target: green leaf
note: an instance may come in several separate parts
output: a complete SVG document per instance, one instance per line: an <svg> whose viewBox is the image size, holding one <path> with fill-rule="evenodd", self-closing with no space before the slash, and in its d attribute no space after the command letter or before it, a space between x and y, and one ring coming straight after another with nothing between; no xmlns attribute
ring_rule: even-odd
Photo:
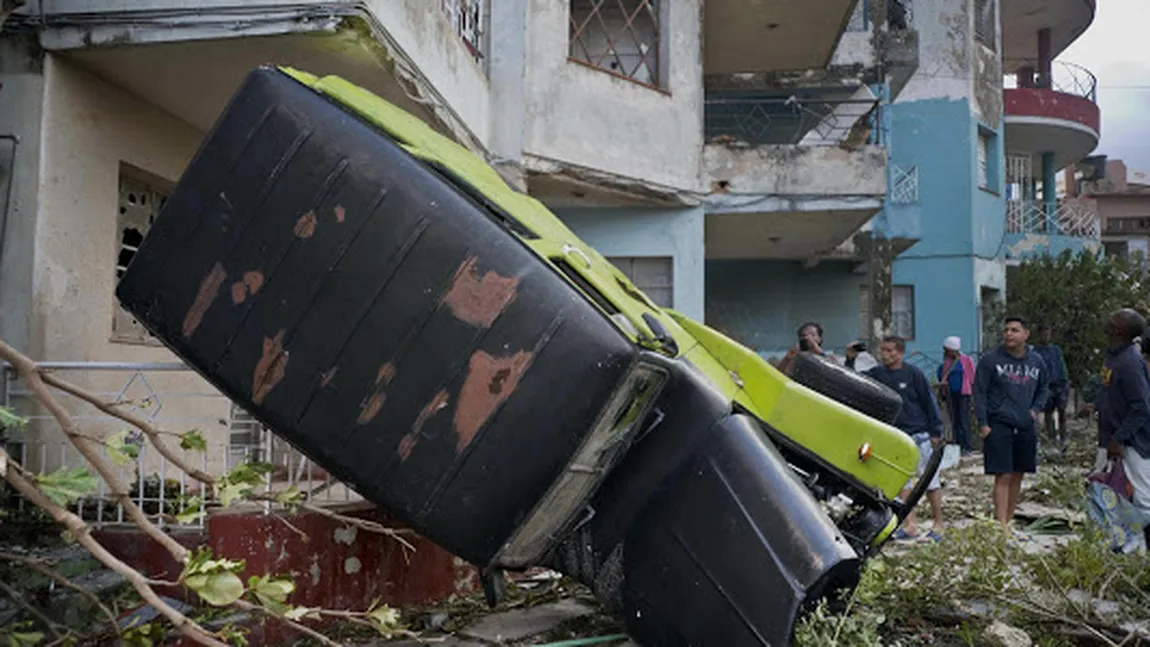
<svg viewBox="0 0 1150 647"><path fill-rule="evenodd" d="M18 415L10 408L0 406L0 429L5 428L13 428L11 429L22 428L29 420Z"/></svg>
<svg viewBox="0 0 1150 647"><path fill-rule="evenodd" d="M207 442L200 429L194 429L184 433L180 437L180 448L186 451L191 451L206 452L207 448Z"/></svg>
<svg viewBox="0 0 1150 647"><path fill-rule="evenodd" d="M229 624L218 631L221 639L230 644L240 647L245 647L249 644L246 636L248 629Z"/></svg>
<svg viewBox="0 0 1150 647"><path fill-rule="evenodd" d="M248 588L253 592L260 604L278 615L284 615L289 609L286 605L287 598L295 589L295 585L290 579L265 575L261 577L253 576L249 579Z"/></svg>
<svg viewBox="0 0 1150 647"><path fill-rule="evenodd" d="M123 430L108 437L105 441L106 450L109 457L116 465L122 467L127 465L139 457L139 445L128 442L129 431Z"/></svg>
<svg viewBox="0 0 1150 647"><path fill-rule="evenodd" d="M8 634L8 643L9 647L33 647L43 641L45 636L40 632L15 632Z"/></svg>
<svg viewBox="0 0 1150 647"><path fill-rule="evenodd" d="M216 492L222 506L228 507L237 499L243 498L247 493L251 491L252 486L245 484L236 484L223 480L216 487Z"/></svg>
<svg viewBox="0 0 1150 647"><path fill-rule="evenodd" d="M291 485L287 490L277 493L275 497L276 501L282 504L289 505L299 504L302 499L302 492L299 491L295 485Z"/></svg>
<svg viewBox="0 0 1150 647"><path fill-rule="evenodd" d="M78 499L94 492L98 485L98 479L90 474L86 467L81 466L72 468L63 468L47 475L41 474L36 479L37 484L45 495L55 504L61 506L66 506Z"/></svg>
<svg viewBox="0 0 1150 647"><path fill-rule="evenodd" d="M321 617L318 611L318 609L306 607L289 607L282 615L287 619L298 622L305 619L318 619Z"/></svg>
<svg viewBox="0 0 1150 647"><path fill-rule="evenodd" d="M184 524L189 524L195 522L203 513L203 502L201 498L197 496L193 496L186 501L181 512L176 515L177 522Z"/></svg>
<svg viewBox="0 0 1150 647"><path fill-rule="evenodd" d="M232 560L225 558L214 559L211 549L201 545L185 567L182 577L186 578L193 575L199 575L223 572L239 573L245 566L245 562L241 560Z"/></svg>
<svg viewBox="0 0 1150 647"><path fill-rule="evenodd" d="M374 608L367 612L367 618L377 630L385 637L390 638L395 631L399 629L400 613L396 610L386 605L382 605Z"/></svg>
<svg viewBox="0 0 1150 647"><path fill-rule="evenodd" d="M206 574L199 574L190 576L185 579L185 584L207 603L214 606L228 606L239 600L243 595L245 590L242 580L235 573L228 571Z"/></svg>

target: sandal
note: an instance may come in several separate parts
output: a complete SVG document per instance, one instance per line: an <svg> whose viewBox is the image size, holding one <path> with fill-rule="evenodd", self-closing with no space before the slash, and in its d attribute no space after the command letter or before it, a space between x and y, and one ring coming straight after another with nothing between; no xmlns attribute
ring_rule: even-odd
<svg viewBox="0 0 1150 647"><path fill-rule="evenodd" d="M910 541L915 539L918 535L913 535L908 533L903 529L900 528L892 534L892 539L899 541Z"/></svg>
<svg viewBox="0 0 1150 647"><path fill-rule="evenodd" d="M940 543L943 539L943 534L939 533L935 530L931 530L925 537L926 541L933 543Z"/></svg>

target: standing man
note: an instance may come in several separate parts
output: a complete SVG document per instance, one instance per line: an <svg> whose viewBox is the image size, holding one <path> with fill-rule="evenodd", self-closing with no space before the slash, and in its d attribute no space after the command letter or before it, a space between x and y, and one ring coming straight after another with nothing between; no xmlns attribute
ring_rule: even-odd
<svg viewBox="0 0 1150 647"><path fill-rule="evenodd" d="M1139 313L1129 308L1112 313L1105 330L1109 345L1102 373L1102 387L1097 402L1099 417L1099 433L1106 441L1108 453L1111 458L1121 458L1128 480L1133 487L1133 505L1145 515L1150 515L1150 377L1135 340L1146 334L1146 321ZM1150 544L1150 528L1146 536Z"/></svg>
<svg viewBox="0 0 1150 647"><path fill-rule="evenodd" d="M883 339L880 348L882 365L869 370L866 374L896 391L902 396L903 406L894 425L910 436L918 447L920 456L916 475L921 477L935 448L943 443L942 422L938 407L928 380L921 370L903 362L906 344L902 337L888 336ZM926 538L934 542L940 541L944 532L939 475L936 470L928 486L927 497L931 505L933 520L933 527ZM906 518L903 528L894 533L894 539L911 539L917 535L915 514L911 512ZM905 500L913 489L914 479L910 479L900 494L900 499Z"/></svg>
<svg viewBox="0 0 1150 647"><path fill-rule="evenodd" d="M1062 350L1058 345L1051 343L1052 331L1048 325L1043 324L1038 327L1038 342L1034 348L1043 358L1048 368L1050 393L1043 411L1044 415L1044 425L1047 436L1055 441L1060 447L1064 447L1069 439L1066 424L1066 409L1068 401L1068 372ZM1057 428L1055 428L1055 414L1057 418Z"/></svg>
<svg viewBox="0 0 1150 647"><path fill-rule="evenodd" d="M948 410L954 432L954 440L960 447L963 455L970 455L973 450L970 425L971 419L970 410L975 372L974 362L969 356L961 352L961 339L956 336L950 336L943 341L943 361L938 370L939 387L948 405Z"/></svg>
<svg viewBox="0 0 1150 647"><path fill-rule="evenodd" d="M1030 331L1023 317L1013 316L1005 319L1002 345L982 356L976 369L974 391L975 413L983 443L985 474L995 476L993 499L996 518L1005 530L1009 530L1018 501L1024 473L1035 473L1037 464L1037 442L1036 421L1045 404L1048 393L1047 369L1041 356L1029 350L1027 343Z"/></svg>

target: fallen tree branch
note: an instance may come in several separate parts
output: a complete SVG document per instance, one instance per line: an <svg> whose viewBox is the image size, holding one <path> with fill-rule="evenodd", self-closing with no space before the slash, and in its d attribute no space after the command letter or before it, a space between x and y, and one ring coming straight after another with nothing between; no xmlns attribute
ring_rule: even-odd
<svg viewBox="0 0 1150 647"><path fill-rule="evenodd" d="M117 477L108 460L93 446L97 444L85 436L80 430L69 412L53 397L46 384L44 375L33 361L0 339L0 358L12 365L36 398L51 414L78 450L112 490L113 498L117 500L131 519L144 533L166 549L181 566L188 562L188 550L152 523L132 499Z"/></svg>
<svg viewBox="0 0 1150 647"><path fill-rule="evenodd" d="M22 608L45 627L45 629L51 633L53 638L59 640L64 637L57 628L58 624L53 621L42 612L25 599L21 593L0 580L0 590L7 594L16 604Z"/></svg>
<svg viewBox="0 0 1150 647"><path fill-rule="evenodd" d="M102 612L117 635L120 635L119 626L114 613L91 592L79 586L46 565L44 561L0 551L0 559L21 564L50 579L60 585L78 592Z"/></svg>
<svg viewBox="0 0 1150 647"><path fill-rule="evenodd" d="M139 429L149 440L159 453L173 465L207 486L215 487L218 479L191 464L165 441L161 436L173 434L161 430L144 418L124 410L116 404L106 402L88 390L59 378L49 373L42 374L44 382L58 389L90 404L103 412ZM295 504L300 508L340 522L355 526L366 531L391 537L398 542L407 550L414 552L416 547L401 536L405 531L388 528L379 523L338 513L314 504L306 503ZM278 502L274 495L266 493L249 497L253 500L273 502Z"/></svg>
<svg viewBox="0 0 1150 647"><path fill-rule="evenodd" d="M13 469L13 462L4 450L0 448L0 466L4 466L3 477L25 498L45 511L59 524L69 531L72 537L101 563L127 580L140 595L143 600L152 606L182 634L206 647L228 647L182 613L169 605L155 592L142 574L113 555L90 534L90 527L79 517L53 502L17 469Z"/></svg>
<svg viewBox="0 0 1150 647"><path fill-rule="evenodd" d="M235 606L240 609L250 612L258 612L266 616L277 620L289 627L316 640L327 647L342 647L341 643L336 642L319 632L303 624L276 614L262 606L250 603L244 600L236 601Z"/></svg>

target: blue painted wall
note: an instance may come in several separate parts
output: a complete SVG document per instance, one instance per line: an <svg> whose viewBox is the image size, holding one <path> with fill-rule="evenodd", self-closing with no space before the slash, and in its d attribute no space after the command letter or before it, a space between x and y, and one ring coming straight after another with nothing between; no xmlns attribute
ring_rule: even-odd
<svg viewBox="0 0 1150 647"><path fill-rule="evenodd" d="M619 208L554 209L554 211L579 237L606 256L669 256L673 258L674 308L690 317L701 320L704 316L704 213L702 207L685 209Z"/></svg>
<svg viewBox="0 0 1150 647"><path fill-rule="evenodd" d="M1004 243L1006 258L1013 260L1024 260L1045 254L1056 256L1067 250L1077 254L1088 249L1087 244L1087 238L1058 235L1006 234ZM1096 249L1097 243L1092 247Z"/></svg>
<svg viewBox="0 0 1150 647"><path fill-rule="evenodd" d="M965 348L975 349L980 339L979 303L980 285L974 259L1001 259L1004 252L1004 201L1000 194L1004 184L1002 132L977 121L968 100L942 98L896 103L891 107L891 164L917 167L919 184L918 201L912 205L887 205L883 226L888 235L904 235L909 230L917 233L918 242L896 259L893 275L894 285L914 285L915 337L908 343L909 349L937 355L943 339L951 334L962 337ZM981 129L993 138L989 158L990 188L978 186L978 136Z"/></svg>
<svg viewBox="0 0 1150 647"><path fill-rule="evenodd" d="M796 343L796 328L807 320L818 321L824 328L824 340L828 348L840 351L859 335L860 289L867 281L866 275L852 273L853 263L826 262L807 270L799 262L748 260L744 261L707 261L706 266L706 323L722 330L765 356L781 354Z"/></svg>

